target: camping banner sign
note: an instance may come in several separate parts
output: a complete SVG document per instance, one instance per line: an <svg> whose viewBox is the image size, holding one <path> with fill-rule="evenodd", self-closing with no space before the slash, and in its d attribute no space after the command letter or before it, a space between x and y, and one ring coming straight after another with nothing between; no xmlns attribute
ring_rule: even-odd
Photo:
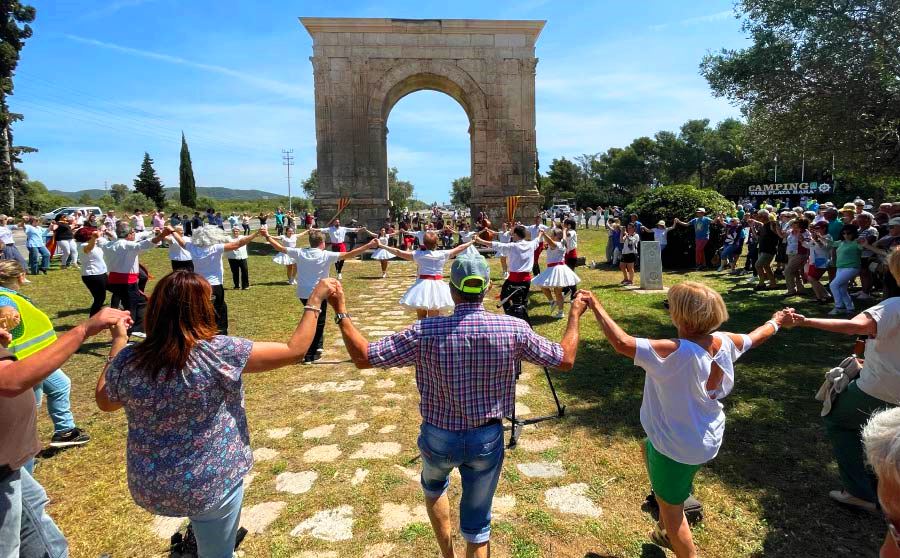
<svg viewBox="0 0 900 558"><path fill-rule="evenodd" d="M748 194L752 196L791 195L805 195L826 194L832 191L831 185L826 183L808 182L803 182L799 183L790 183L770 184L752 185L748 187Z"/></svg>

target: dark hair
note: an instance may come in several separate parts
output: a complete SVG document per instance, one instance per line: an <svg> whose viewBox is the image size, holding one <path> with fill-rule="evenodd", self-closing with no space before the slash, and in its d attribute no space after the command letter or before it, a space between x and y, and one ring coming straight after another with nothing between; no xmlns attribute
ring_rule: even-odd
<svg viewBox="0 0 900 558"><path fill-rule="evenodd" d="M464 292L459 289L454 285L450 282L450 287L451 291L457 295L461 299L463 303L479 303L483 302L484 297L487 291L487 289L479 293L468 293Z"/></svg>
<svg viewBox="0 0 900 558"><path fill-rule="evenodd" d="M575 229L577 225L574 219L567 219L564 221L565 225L566 225L572 229Z"/></svg>
<svg viewBox="0 0 900 558"><path fill-rule="evenodd" d="M527 232L526 231L525 227L522 225L517 225L512 230L513 234L517 235L520 239L526 239Z"/></svg>
<svg viewBox="0 0 900 558"><path fill-rule="evenodd" d="M806 230L808 229L810 224L808 219L805 217L800 217L795 220L795 222L801 230Z"/></svg>
<svg viewBox="0 0 900 558"><path fill-rule="evenodd" d="M841 232L841 237L848 232L853 235L854 239L858 238L859 232L859 228L855 225L851 224L847 224L842 227Z"/></svg>
<svg viewBox="0 0 900 558"><path fill-rule="evenodd" d="M156 379L163 372L167 379L173 372L183 369L195 344L200 341L211 340L217 333L215 314L211 300L212 290L208 282L199 275L187 270L177 270L163 277L156 286L148 301L145 319L147 339L135 347L130 356L130 364L138 369L146 371Z"/></svg>

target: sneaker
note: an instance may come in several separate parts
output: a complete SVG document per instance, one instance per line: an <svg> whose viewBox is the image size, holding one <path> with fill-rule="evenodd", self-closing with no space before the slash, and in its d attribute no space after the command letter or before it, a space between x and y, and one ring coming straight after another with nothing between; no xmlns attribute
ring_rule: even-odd
<svg viewBox="0 0 900 558"><path fill-rule="evenodd" d="M305 360L302 360L300 364L304 366L313 364L313 361L304 359Z"/></svg>
<svg viewBox="0 0 900 558"><path fill-rule="evenodd" d="M829 492L829 497L840 504L853 507L871 512L876 512L877 508L876 504L854 496L843 490L834 490Z"/></svg>
<svg viewBox="0 0 900 558"><path fill-rule="evenodd" d="M829 310L828 315L833 316L839 315L845 313L845 309L836 307L830 311Z"/></svg>
<svg viewBox="0 0 900 558"><path fill-rule="evenodd" d="M137 331L139 332L132 332L130 336L135 337L140 339L144 339L147 337L145 332L141 332Z"/></svg>
<svg viewBox="0 0 900 558"><path fill-rule="evenodd" d="M560 309L560 310L556 312L553 316L554 318L559 319L563 318L564 317L564 313L563 310Z"/></svg>
<svg viewBox="0 0 900 558"><path fill-rule="evenodd" d="M339 272L337 275L337 279L340 280L342 280L342 273Z"/></svg>
<svg viewBox="0 0 900 558"><path fill-rule="evenodd" d="M249 290L250 288L250 286L246 286L248 287L244 287L240 290Z"/></svg>
<svg viewBox="0 0 900 558"><path fill-rule="evenodd" d="M383 273L381 277L383 279L387 278L386 277L386 273Z"/></svg>
<svg viewBox="0 0 900 558"><path fill-rule="evenodd" d="M68 431L55 433L51 439L50 447L58 448L83 445L90 441L90 436L76 427Z"/></svg>

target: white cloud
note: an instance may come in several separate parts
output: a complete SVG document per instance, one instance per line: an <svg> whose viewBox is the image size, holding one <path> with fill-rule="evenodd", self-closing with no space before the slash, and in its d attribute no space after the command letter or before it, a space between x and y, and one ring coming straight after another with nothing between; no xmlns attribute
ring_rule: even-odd
<svg viewBox="0 0 900 558"><path fill-rule="evenodd" d="M312 92L308 87L300 86L260 77L241 71L222 66L192 61L184 58L141 49L133 48L70 34L64 34L66 38L76 42L140 57L193 68L238 79L245 84L263 90L279 94L285 97L308 102L312 100Z"/></svg>

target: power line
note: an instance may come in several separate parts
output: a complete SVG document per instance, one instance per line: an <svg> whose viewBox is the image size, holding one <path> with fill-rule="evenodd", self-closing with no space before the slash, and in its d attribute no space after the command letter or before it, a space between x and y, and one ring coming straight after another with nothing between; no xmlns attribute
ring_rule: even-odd
<svg viewBox="0 0 900 558"><path fill-rule="evenodd" d="M288 195L289 207L289 212L292 211L291 177L290 175L291 167L294 164L293 149L288 150L282 149L282 154L283 164L287 170Z"/></svg>

